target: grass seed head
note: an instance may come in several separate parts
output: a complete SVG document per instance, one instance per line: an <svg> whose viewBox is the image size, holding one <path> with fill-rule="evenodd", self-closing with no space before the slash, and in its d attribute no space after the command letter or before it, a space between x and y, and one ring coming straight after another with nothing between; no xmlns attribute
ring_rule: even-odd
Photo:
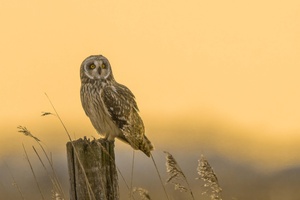
<svg viewBox="0 0 300 200"><path fill-rule="evenodd" d="M33 136L29 130L25 127L21 126L16 127L20 130L17 132L20 132L24 134L26 136L28 136L34 139L38 142L40 142L40 141L37 137Z"/></svg>
<svg viewBox="0 0 300 200"><path fill-rule="evenodd" d="M200 178L205 182L204 187L210 189L211 193L210 197L211 197L212 200L222 200L221 195L222 189L219 184L218 181L218 179L212 168L208 162L204 157L203 155L202 155L200 160L198 160L198 164L197 171L200 176L198 179L200 179ZM207 191L203 193L206 193L210 190L207 190Z"/></svg>

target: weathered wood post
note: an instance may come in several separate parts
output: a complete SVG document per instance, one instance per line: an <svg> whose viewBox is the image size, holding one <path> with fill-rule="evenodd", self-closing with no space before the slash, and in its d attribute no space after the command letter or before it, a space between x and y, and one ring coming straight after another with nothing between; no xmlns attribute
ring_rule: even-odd
<svg viewBox="0 0 300 200"><path fill-rule="evenodd" d="M119 195L118 180L115 162L114 147L114 142L110 142L102 139L98 140L93 140L91 141L85 137L84 139L79 139L75 141L67 143L67 152L68 166L70 181L71 188L70 189L70 200L119 200ZM74 150L73 146L75 147L76 151Z"/></svg>

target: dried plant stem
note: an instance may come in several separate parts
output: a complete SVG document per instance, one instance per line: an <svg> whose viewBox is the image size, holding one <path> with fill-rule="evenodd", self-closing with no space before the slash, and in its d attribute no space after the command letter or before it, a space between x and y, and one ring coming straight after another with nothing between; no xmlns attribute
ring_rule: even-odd
<svg viewBox="0 0 300 200"><path fill-rule="evenodd" d="M133 195L133 182L134 170L134 166L135 154L135 150L133 150L132 161L131 175L130 188L130 199L132 199Z"/></svg>
<svg viewBox="0 0 300 200"><path fill-rule="evenodd" d="M72 139L65 125L59 115L54 106L52 102L46 93L45 94L54 111L56 116L57 116L63 127L70 141L72 141Z"/></svg>
<svg viewBox="0 0 300 200"><path fill-rule="evenodd" d="M51 166L53 174L53 175L50 174L41 158L39 154L35 148L36 147L32 146L33 149L38 158L47 174L52 183L53 187L54 185L55 191L56 193L63 196L64 198L64 194L60 183L54 170L53 169L53 162L49 162L49 163L52 167Z"/></svg>
<svg viewBox="0 0 300 200"><path fill-rule="evenodd" d="M8 170L13 181L13 186L15 186L22 199L25 200L25 199L18 184L17 183L11 171L10 170L10 169L6 163L5 164Z"/></svg>
<svg viewBox="0 0 300 200"><path fill-rule="evenodd" d="M48 162L51 168L53 175L53 176L56 181L54 182L56 182L59 189L60 194L62 195L65 200L65 196L61 185L55 170L53 164L52 160L51 160L43 147L40 143L38 143L44 154L45 155Z"/></svg>
<svg viewBox="0 0 300 200"><path fill-rule="evenodd" d="M153 156L151 152L150 151L150 155L155 167L157 173L162 186L165 194L168 200L170 200L165 187L160 174L156 163Z"/></svg>
<svg viewBox="0 0 300 200"><path fill-rule="evenodd" d="M23 149L25 153L26 159L29 164L31 170L35 180L37 186L41 196L43 200L45 199L42 193L40 186L38 182L34 171L32 165L30 161L26 150L24 144L21 145L23 145Z"/></svg>
<svg viewBox="0 0 300 200"><path fill-rule="evenodd" d="M55 108L52 102L46 93L45 94L53 109L55 113L55 114L59 120L63 127L69 139L69 140L71 143L74 150L74 152L77 158L79 164L82 170L85 171L83 166L80 160L79 159L79 155L74 145L71 137L66 127L58 113ZM85 179L89 193L90 197L90 199L92 199L96 200L95 196L89 183L88 179L86 175L86 173L83 173L85 177Z"/></svg>

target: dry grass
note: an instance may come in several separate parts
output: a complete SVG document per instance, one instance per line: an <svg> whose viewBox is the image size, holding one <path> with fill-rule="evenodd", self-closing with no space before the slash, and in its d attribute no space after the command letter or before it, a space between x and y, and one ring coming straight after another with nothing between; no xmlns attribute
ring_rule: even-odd
<svg viewBox="0 0 300 200"><path fill-rule="evenodd" d="M17 132L20 132L24 134L26 136L28 136L34 139L35 141L40 142L40 140L36 137L33 135L32 134L25 126L23 126L25 127L21 126L16 127L20 130Z"/></svg>
<svg viewBox="0 0 300 200"><path fill-rule="evenodd" d="M206 194L210 196L211 200L222 200L221 195L222 190L218 182L217 176L208 162L202 155L198 162L197 171L200 177L196 178L204 181L204 188L206 188L203 194ZM166 155L166 166L168 177L165 183L170 183L174 185L175 190L182 192L189 192L192 198L195 199L193 193L186 177L173 155L168 152L164 152ZM56 176L53 164L48 155L48 164L50 164L52 170L54 170L53 174L49 172L46 165L42 159L42 158L34 146L33 145L33 149L44 169L49 177L51 181L53 186L52 193L52 200L62 200L66 199L63 195L60 183ZM132 188L132 192L129 199L136 199L133 194L140 194L138 199L145 200L150 200L151 198L148 190L140 187L129 187L122 174L121 177L125 183L128 190ZM37 186L42 199L46 199L43 194L39 185L38 181L24 145L23 146L26 157L26 159L29 165ZM33 136L28 129L23 128L22 130L26 131L26 136L30 136L40 144L40 140ZM22 199L26 199L23 196L21 190L13 178L14 183L20 194ZM117 168L121 175L119 168L117 167ZM92 200L93 198L91 195L90 197ZM102 146L103 146L99 143L98 144Z"/></svg>
<svg viewBox="0 0 300 200"><path fill-rule="evenodd" d="M146 189L140 187L138 188L133 188L133 193L138 193L141 199L142 200L151 200L149 193Z"/></svg>
<svg viewBox="0 0 300 200"><path fill-rule="evenodd" d="M205 194L209 193L212 200L222 200L221 195L222 189L219 184L218 181L218 179L215 173L210 165L203 155L202 155L200 160L198 160L198 164L197 171L200 176L201 179L205 182L204 187L208 189L203 193Z"/></svg>
<svg viewBox="0 0 300 200"><path fill-rule="evenodd" d="M170 153L165 151L164 153L166 154L166 167L169 177L166 182L174 184L174 186L175 190L179 190L181 192L189 192L193 200L195 199L192 191L185 175L175 159Z"/></svg>
<svg viewBox="0 0 300 200"><path fill-rule="evenodd" d="M13 174L7 164L5 163L11 177L13 181L12 184L17 190L22 200L25 200L24 196L18 184L15 179Z"/></svg>
<svg viewBox="0 0 300 200"><path fill-rule="evenodd" d="M38 144L47 160L52 172L52 174L49 173L46 166L42 160L42 159L35 147L33 145L33 149L38 158L46 172L47 172L48 176L50 179L52 183L54 189L56 193L60 194L63 198L65 196L61 185L58 177L55 170L52 162L45 150L45 149L41 143L41 140L34 136L27 128L22 126L18 126L19 132L23 133L26 136L28 136L34 139ZM34 170L33 170L25 148L23 144L23 148L26 156L26 159L31 167L32 171L33 174L34 172ZM36 176L35 179L36 181ZM38 186L38 183L37 184Z"/></svg>
<svg viewBox="0 0 300 200"><path fill-rule="evenodd" d="M25 153L26 159L29 165L35 181L40 194L42 199L44 200L45 199L40 187L39 182L38 184L37 178L36 176L32 165L26 150L24 144L23 145L23 149Z"/></svg>
<svg viewBox="0 0 300 200"><path fill-rule="evenodd" d="M52 160L45 150L42 144L40 139L35 136L24 126L18 126L18 132L22 133L26 136L30 137L36 141L44 154L41 156L38 150L33 146L32 147L41 164L43 168L47 174L53 186L52 191L52 200L62 200L66 199L61 185L57 175L54 168ZM221 195L222 189L219 184L217 177L212 168L206 159L202 155L198 162L197 171L200 177L196 178L203 180L205 191L201 194L208 194L212 200L222 200ZM193 200L195 200L195 198L188 181L184 173L175 159L172 154L168 152L164 152L166 155L166 166L168 177L165 183L170 183L174 185L175 190L182 192L188 192ZM146 200L150 200L149 191L143 188L139 187L133 187L134 154L133 152L132 168L131 173L130 187L127 183L119 168L116 167L129 192L129 199L135 199L134 194L139 194L139 199ZM72 141L72 139L66 127L55 108L48 96L46 95L55 113L47 112L42 112L41 116L54 116L58 118L64 129L74 149L75 156L79 157L77 152ZM44 197L36 177L33 167L31 163L24 145L23 146L24 152L37 186L42 199L49 199ZM170 200L168 195L157 166L153 157L151 153L151 157L158 175L167 200ZM85 176L86 182L86 186L89 191L90 199L96 200L88 180ZM25 199L18 185L12 175L14 185L20 194L21 198ZM110 159L114 159L110 155L102 145L101 143L97 142L108 156ZM46 157L47 163L43 162L43 157ZM78 160L81 167L84 172L83 167L79 159ZM48 169L48 164L50 167L50 172Z"/></svg>

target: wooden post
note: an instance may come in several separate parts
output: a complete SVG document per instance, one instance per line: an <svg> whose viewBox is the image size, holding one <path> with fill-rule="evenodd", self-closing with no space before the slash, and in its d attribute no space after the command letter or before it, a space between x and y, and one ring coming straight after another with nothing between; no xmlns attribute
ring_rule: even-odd
<svg viewBox="0 0 300 200"><path fill-rule="evenodd" d="M91 141L85 137L84 139L79 139L75 141L67 143L67 152L68 166L70 181L71 188L70 189L70 200L119 200L119 193L117 173L116 169L114 151L114 143L103 139ZM77 151L74 151L73 145Z"/></svg>

